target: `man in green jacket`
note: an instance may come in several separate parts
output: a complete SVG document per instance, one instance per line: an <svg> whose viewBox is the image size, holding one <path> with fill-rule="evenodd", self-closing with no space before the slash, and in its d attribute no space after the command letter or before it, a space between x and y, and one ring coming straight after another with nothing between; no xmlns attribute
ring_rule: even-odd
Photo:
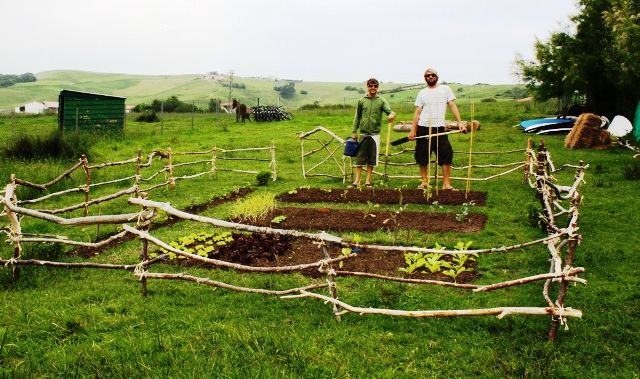
<svg viewBox="0 0 640 379"><path fill-rule="evenodd" d="M378 154L380 143L381 119L383 111L387 116L387 122L393 122L397 116L391 109L387 101L377 95L379 83L374 77L367 81L367 96L359 100L357 105L356 112L353 124L352 138L359 141L359 145L356 158L354 182L349 186L354 188L359 186L363 167L367 165L367 174L365 182L365 187L371 187L373 167L378 164ZM360 129L360 138L358 139L357 133Z"/></svg>

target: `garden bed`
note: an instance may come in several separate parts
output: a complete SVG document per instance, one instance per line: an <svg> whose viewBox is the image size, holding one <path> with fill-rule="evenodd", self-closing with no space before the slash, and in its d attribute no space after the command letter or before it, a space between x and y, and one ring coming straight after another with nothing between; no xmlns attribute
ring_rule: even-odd
<svg viewBox="0 0 640 379"><path fill-rule="evenodd" d="M467 194L462 190L457 191L447 190L443 190L433 191L428 200L424 190L416 189L403 189L377 188L341 189L299 188L284 194L279 195L276 199L283 202L310 203L328 202L335 203L365 203L369 202L379 204L425 204L458 205L472 202L476 205L486 205L486 192L471 191Z"/></svg>
<svg viewBox="0 0 640 379"><path fill-rule="evenodd" d="M290 207L276 209L265 216L249 223L259 226L266 226L276 228L313 231L366 232L382 230L412 229L427 233L443 233L447 232L470 233L481 231L484 227L487 219L486 215L475 213L462 214L406 211L398 212L366 210L354 210L323 208L297 208ZM243 220L232 220L237 223ZM283 220L275 223L279 219Z"/></svg>
<svg viewBox="0 0 640 379"><path fill-rule="evenodd" d="M281 235L229 233L232 241L208 254L209 258L258 267L266 267L287 266L317 262L325 258L323 251L319 248L318 243L310 239ZM403 252L395 251L387 251L363 248L355 250L358 256L333 265L338 275L347 275L347 272L358 272L403 278L439 280L448 282L467 283L480 276L477 270L477 262L469 259L464 266L466 270L456 276L455 280L439 271L432 273L425 268L418 269L412 273L406 273L398 270L407 266ZM210 265L195 260L185 259L180 259L176 257L170 261L174 263L186 266L210 267ZM209 236L180 247L186 250L197 250L196 246L207 246L207 241L212 240L215 236ZM328 243L327 248L331 258L336 258L343 255L342 246ZM325 276L314 268L302 270L303 274L314 277ZM452 257L444 256L440 260L450 262Z"/></svg>

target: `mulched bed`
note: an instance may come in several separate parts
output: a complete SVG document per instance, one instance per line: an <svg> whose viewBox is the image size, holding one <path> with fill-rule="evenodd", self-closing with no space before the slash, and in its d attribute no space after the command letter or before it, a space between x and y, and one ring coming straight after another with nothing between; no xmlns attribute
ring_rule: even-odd
<svg viewBox="0 0 640 379"><path fill-rule="evenodd" d="M454 213L441 213L405 211L397 213L385 211L366 212L361 210L353 210L322 208L280 208L257 220L250 223L254 225L285 229L337 231L357 231L362 232L392 229L413 229L429 233L460 232L465 233L481 231L484 227L487 219L486 215L474 213L469 213L463 221L458 221ZM285 220L275 224L271 221L278 216L285 216ZM237 222L242 220L231 220ZM389 220L385 225L385 220Z"/></svg>
<svg viewBox="0 0 640 379"><path fill-rule="evenodd" d="M380 204L399 204L401 200L403 204L430 204L437 203L443 205L460 205L464 203L474 202L475 205L486 205L486 192L471 191L465 195L465 191L438 190L437 194L433 191L428 201L423 190L415 189L404 189L374 188L370 189L365 188L357 189L331 189L309 188L300 188L277 196L276 199L283 202L308 203L330 202L333 203L365 203L370 202Z"/></svg>

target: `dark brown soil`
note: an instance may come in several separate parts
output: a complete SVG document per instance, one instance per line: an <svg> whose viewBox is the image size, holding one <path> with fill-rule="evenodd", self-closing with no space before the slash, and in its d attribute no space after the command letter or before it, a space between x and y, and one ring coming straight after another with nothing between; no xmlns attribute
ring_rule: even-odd
<svg viewBox="0 0 640 379"><path fill-rule="evenodd" d="M234 201L249 194L255 190L248 188L242 188L223 197L212 199L211 201L201 204L197 204L183 209L186 213L198 214L208 209L230 201ZM111 242L99 248L85 247L80 247L68 253L74 255L79 255L86 258L92 257L106 250L123 243L138 238L132 234L126 234L125 236L117 240ZM149 230L154 230L159 228L171 226L183 220L178 217L172 216L170 215L165 221L151 224ZM111 235L116 234L116 231L108 235L102 236L102 238L107 238Z"/></svg>
<svg viewBox="0 0 640 379"><path fill-rule="evenodd" d="M316 262L324 258L324 253L313 240L305 238L294 238L290 236L255 234L245 234L233 233L234 241L209 255L210 258L259 267L288 266ZM455 279L440 272L432 273L425 269L420 269L410 274L399 271L399 268L406 267L404 253L369 249L356 251L357 257L343 261L342 265L334 264L334 268L339 275L346 275L346 272L360 272L406 278L439 280L451 282ZM477 262L469 260L464 266L473 270L463 272L454 280L458 283L467 283L480 276L477 270ZM342 246L335 244L328 244L328 251L331 258L336 258L342 255ZM314 268L303 271L303 274L318 278L323 275ZM177 262L182 265L188 265L207 266L198 262L181 260Z"/></svg>
<svg viewBox="0 0 640 379"><path fill-rule="evenodd" d="M328 231L358 231L363 232L381 230L413 229L429 233L458 232L477 232L482 230L486 222L486 216L482 214L471 213L458 222L454 213L441 213L405 211L401 212L371 211L324 208L282 208L274 211L262 218L250 223L260 226L269 226L275 228L317 231L321 230ZM271 221L278 216L285 216L285 220L275 224ZM237 222L242 220L233 220Z"/></svg>
<svg viewBox="0 0 640 379"><path fill-rule="evenodd" d="M436 193L434 190L428 200L424 191L417 189L393 189L383 188L339 189L300 188L293 191L277 196L277 200L285 202L308 203L330 202L335 203L365 203L369 202L379 204L401 204L430 204L437 203L443 205L459 205L472 202L476 205L486 205L486 192L470 191L467 195L464 191L440 190Z"/></svg>

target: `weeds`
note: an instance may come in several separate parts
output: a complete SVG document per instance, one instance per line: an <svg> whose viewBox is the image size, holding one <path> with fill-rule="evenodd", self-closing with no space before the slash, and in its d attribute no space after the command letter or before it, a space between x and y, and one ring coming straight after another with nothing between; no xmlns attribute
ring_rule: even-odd
<svg viewBox="0 0 640 379"><path fill-rule="evenodd" d="M268 192L261 192L263 193L253 194L246 198L237 200L232 206L231 213L232 213L232 217L237 218L244 222L254 222L258 219L265 216L276 208L275 194Z"/></svg>

